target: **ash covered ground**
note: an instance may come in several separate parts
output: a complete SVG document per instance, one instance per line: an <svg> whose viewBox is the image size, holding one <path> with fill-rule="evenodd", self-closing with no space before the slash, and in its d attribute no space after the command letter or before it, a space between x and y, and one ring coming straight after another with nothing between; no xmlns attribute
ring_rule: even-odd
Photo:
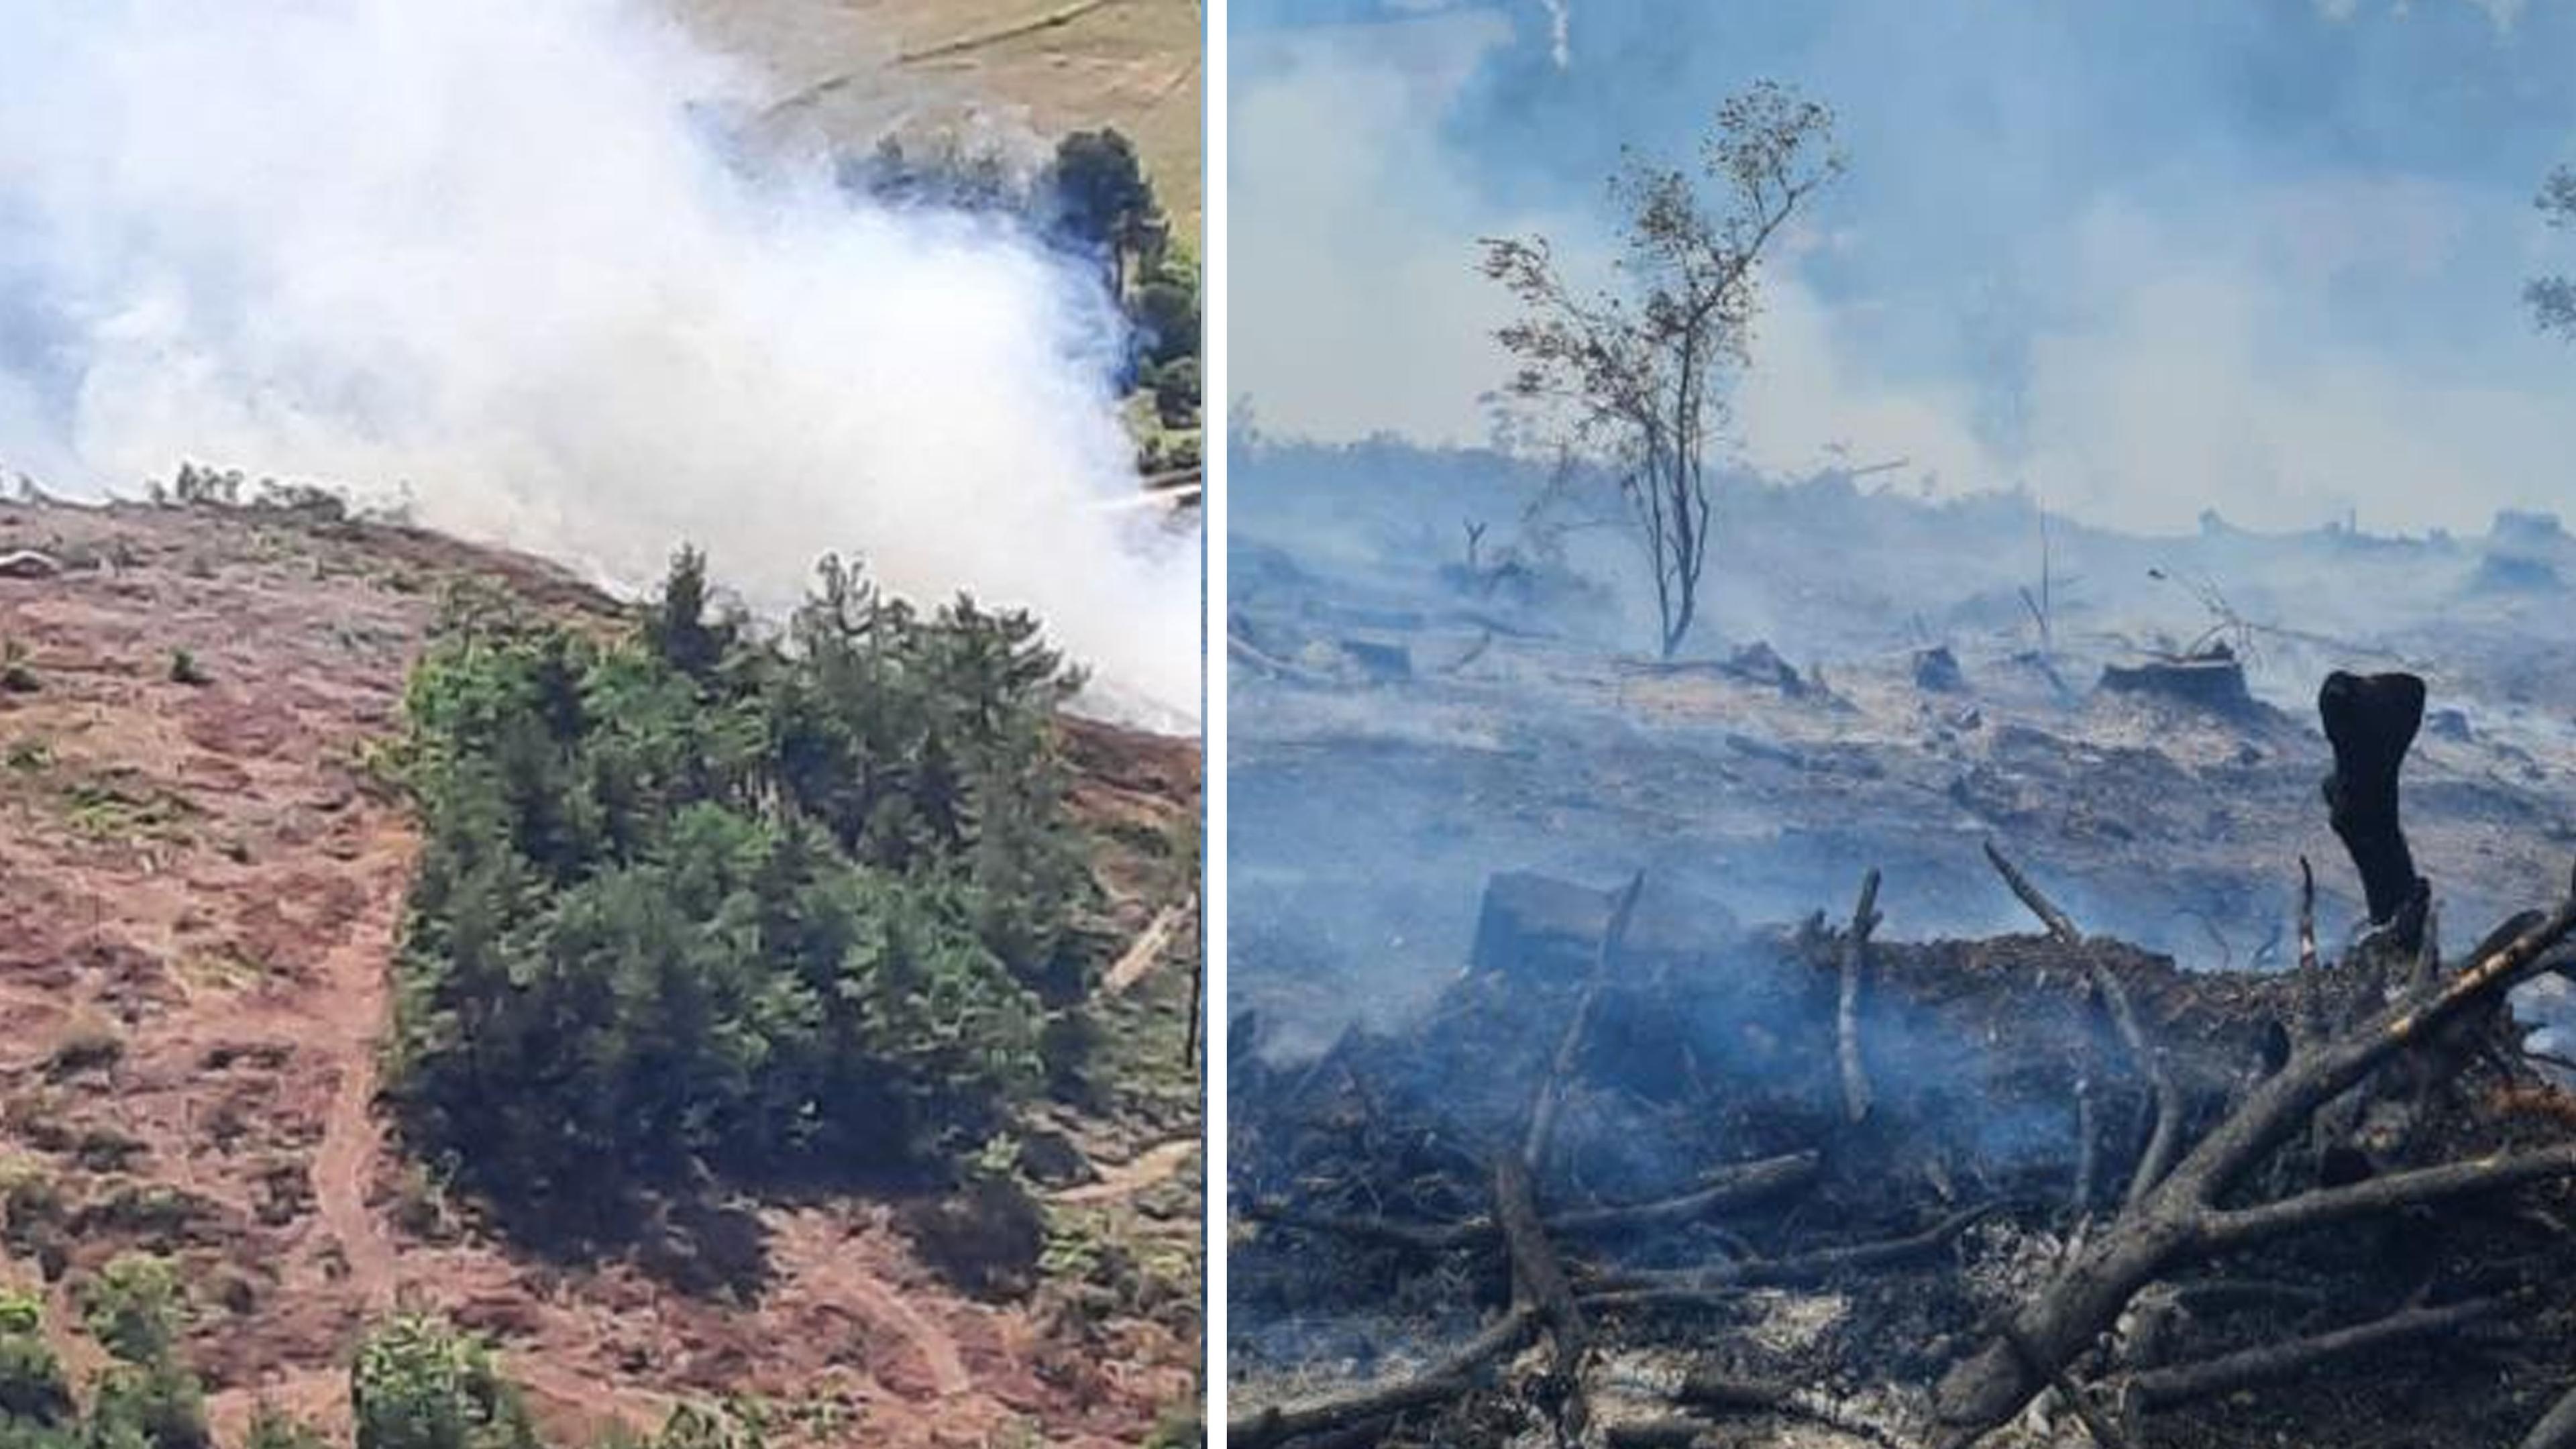
<svg viewBox="0 0 2576 1449"><path fill-rule="evenodd" d="M2562 1170L2426 1200L2437 1175L2568 1156L2576 1109L2514 1046L2553 1054L2568 1014L2554 935L2523 960L2512 1014L2475 1005L2444 1048L2405 1045L2407 1007L2476 974L2500 921L2565 898L2576 825L2576 681L2553 623L2575 602L2576 546L2549 517L2506 514L2481 537L2380 538L2348 521L2301 534L2122 537L2048 520L2022 497L1927 503L1840 477L1731 495L1701 631L1681 659L1656 661L1625 538L1613 528L1515 526L1539 480L1496 458L1389 448L1259 450L1237 466L1229 607L1231 882L1230 1364L1237 1443L2472 1445L2521 1442L2566 1388L2576 1326L2555 1286L2576 1270ZM2404 774L2405 824L2448 948L2433 966L2389 962L2319 793L2334 756L2318 723L2317 684L2335 669L2422 675L2432 696ZM2173 1222L2181 1240L2259 1209L2337 1228L2160 1258L2086 1327L2053 1306ZM1835 978L1863 875L1883 871L1869 998L1844 1026L1875 1082L1866 1112L1837 1084ZM1985 858L1988 842L2017 859L2081 928L2048 938ZM2331 1107L2280 1108L2290 1084L2347 1049L2374 1053ZM2323 1008L2296 981L2301 858L2314 864ZM2218 1391L2265 1344L2321 1354ZM1976 1408L1980 1380L2038 1396L2006 1424ZM1393 1386L1421 1392L1402 1412L1358 1412L1353 1398ZM2014 1389L2018 1353L2070 1377ZM1516 1193L1539 1260L1513 1237ZM1631 923L1615 892L1643 875ZM1571 1282L1558 1318L1543 1280Z"/></svg>
<svg viewBox="0 0 2576 1449"><path fill-rule="evenodd" d="M2484 536L2383 537L2342 524L2285 536L2240 532L2212 514L2198 535L2148 539L2082 529L2009 495L1932 505L1846 478L1739 488L1724 501L1704 623L1679 661L1660 664L1628 534L1605 524L1543 534L1515 525L1544 478L1486 454L1277 447L1237 464L1230 557L1232 1003L1265 1016L1275 1052L1313 1052L1351 1019L1401 1020L1465 961L1483 881L1495 870L1536 870L1609 889L1635 870L1755 923L1842 907L1865 867L1883 867L1888 930L1911 937L1982 934L2027 924L1978 855L1982 839L2004 842L2087 926L2200 967L2286 963L2300 855L2319 864L2321 930L2337 940L2362 913L2359 893L2317 801L2329 754L2312 705L2330 669L2411 669L2430 683L2429 721L2407 765L2408 825L2444 916L2469 931L2556 894L2576 831L2576 664L2561 623L2576 606L2576 543L2549 518L2507 514ZM2102 690L2101 674L2207 638L2242 651L2254 707L2229 713ZM2020 592L2040 590L2044 547L2051 594L2049 650ZM1956 683L1932 688L1931 649L1956 659ZM1489 523L1470 568L1464 525ZM2243 630L2202 599L2214 588Z"/></svg>

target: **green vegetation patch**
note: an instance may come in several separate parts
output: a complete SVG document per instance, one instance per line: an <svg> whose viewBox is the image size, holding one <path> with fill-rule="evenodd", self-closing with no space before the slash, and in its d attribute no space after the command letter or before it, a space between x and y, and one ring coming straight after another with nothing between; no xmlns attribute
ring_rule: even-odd
<svg viewBox="0 0 2576 1449"><path fill-rule="evenodd" d="M422 816L424 847L403 936L390 1082L409 1137L450 1177L551 1229L601 1229L640 1187L686 1184L707 1172L750 1178L945 1162L976 1146L1047 1076L1045 1018L1088 984L1069 921L1092 887L1064 802L1069 779L1051 720L1079 682L1025 614L987 612L965 597L928 615L880 594L857 569L831 558L781 638L711 607L702 556L683 550L650 617L628 637L601 641L482 600L460 599L409 684L399 767Z"/></svg>

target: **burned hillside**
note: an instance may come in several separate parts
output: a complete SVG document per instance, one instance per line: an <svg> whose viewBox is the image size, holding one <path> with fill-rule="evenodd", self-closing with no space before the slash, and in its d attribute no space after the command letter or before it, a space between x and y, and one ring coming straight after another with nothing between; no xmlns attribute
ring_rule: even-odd
<svg viewBox="0 0 2576 1449"><path fill-rule="evenodd" d="M2344 951L2319 947L2309 877L2288 970L2196 970L2086 931L1997 846L1983 850L1992 890L2040 922L2041 934L1913 943L1882 936L1881 874L1867 871L1845 916L1747 932L1670 894L1649 911L1643 874L1603 895L1520 874L1491 881L1466 971L1400 1028L1348 1031L1312 1060L1265 1059L1259 1016L1238 1017L1231 1156L1237 1380L1231 1442L1728 1444L2563 1445L2576 1418L2576 1323L2558 1286L2575 1267L2576 1104L2507 1001L2517 984L2568 969L2576 880L2469 944L2448 945L2397 813L2397 770L2424 703L2412 676L2336 676L2320 698L2334 748L2332 824L2369 899L2367 929Z"/></svg>

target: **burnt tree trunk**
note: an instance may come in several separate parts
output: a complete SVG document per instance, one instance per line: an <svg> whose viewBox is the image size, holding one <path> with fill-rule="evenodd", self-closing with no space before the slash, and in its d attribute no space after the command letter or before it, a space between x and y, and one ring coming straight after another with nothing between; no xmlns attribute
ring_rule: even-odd
<svg viewBox="0 0 2576 1449"><path fill-rule="evenodd" d="M2351 856L2362 879L2371 923L2391 924L2424 884L2417 874L2400 824L2398 782L2401 765L2422 722L2426 696L2424 680L2412 674L2390 673L2362 676L2339 671L2329 675L2319 693L2319 712L2334 755L2334 770L2322 784L2333 828Z"/></svg>

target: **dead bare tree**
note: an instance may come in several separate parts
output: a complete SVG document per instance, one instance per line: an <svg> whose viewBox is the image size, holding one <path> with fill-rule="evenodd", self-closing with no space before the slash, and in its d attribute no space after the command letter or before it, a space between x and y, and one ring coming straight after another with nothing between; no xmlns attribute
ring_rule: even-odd
<svg viewBox="0 0 2576 1449"><path fill-rule="evenodd" d="M1758 303L1757 268L1790 220L1845 164L1831 144L1832 116L1826 108L1767 81L1722 102L1696 171L1651 163L1632 153L1610 186L1622 227L1621 287L1586 295L1564 276L1545 238L1483 239L1481 271L1512 294L1524 314L1496 335L1518 364L1507 393L1525 406L1553 414L1566 432L1566 452L1610 476L1626 503L1649 562L1659 613L1661 656L1671 658L1693 626L1715 521L1706 457L1725 415L1722 369L1744 363ZM1703 184L1719 187L1726 199L1713 210Z"/></svg>

